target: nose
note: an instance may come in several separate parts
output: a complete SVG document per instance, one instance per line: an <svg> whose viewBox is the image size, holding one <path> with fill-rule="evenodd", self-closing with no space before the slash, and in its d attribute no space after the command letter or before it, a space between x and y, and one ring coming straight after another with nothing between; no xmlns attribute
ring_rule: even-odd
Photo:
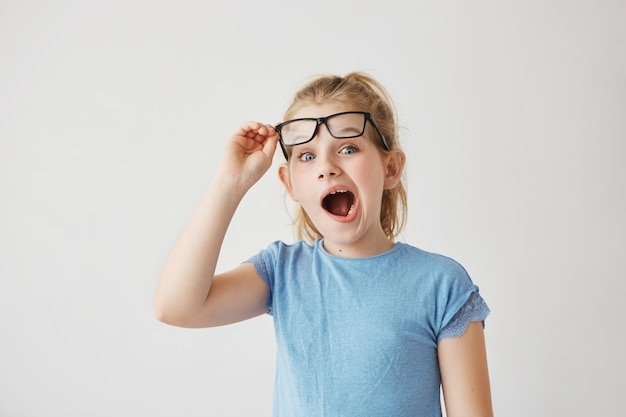
<svg viewBox="0 0 626 417"><path fill-rule="evenodd" d="M333 154L329 152L322 152L317 156L318 168L318 181L327 180L337 176L341 174L341 170Z"/></svg>

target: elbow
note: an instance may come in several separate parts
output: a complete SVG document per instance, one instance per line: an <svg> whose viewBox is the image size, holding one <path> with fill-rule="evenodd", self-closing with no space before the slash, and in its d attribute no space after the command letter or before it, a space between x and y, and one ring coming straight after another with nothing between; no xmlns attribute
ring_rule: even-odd
<svg viewBox="0 0 626 417"><path fill-rule="evenodd" d="M180 327L189 327L185 325L185 321L181 315L180 311L173 306L155 297L153 304L153 312L156 319L161 322L170 325Z"/></svg>
<svg viewBox="0 0 626 417"><path fill-rule="evenodd" d="M155 301L153 307L153 312L156 319L162 323L177 327L186 328L213 327L210 323L204 323L198 318L202 315L194 313L177 305L172 305Z"/></svg>
<svg viewBox="0 0 626 417"><path fill-rule="evenodd" d="M169 309L161 303L156 300L153 305L153 312L156 319L161 322L167 324L174 325L172 315Z"/></svg>
<svg viewBox="0 0 626 417"><path fill-rule="evenodd" d="M157 287L153 300L153 313L156 319L161 322L170 325L180 327L184 327L184 310L181 311L181 302L177 298L172 296L171 292L165 291L160 287Z"/></svg>
<svg viewBox="0 0 626 417"><path fill-rule="evenodd" d="M183 317L179 314L170 310L161 308L154 307L154 314L157 320L165 324L178 327L188 328L195 327L191 324Z"/></svg>

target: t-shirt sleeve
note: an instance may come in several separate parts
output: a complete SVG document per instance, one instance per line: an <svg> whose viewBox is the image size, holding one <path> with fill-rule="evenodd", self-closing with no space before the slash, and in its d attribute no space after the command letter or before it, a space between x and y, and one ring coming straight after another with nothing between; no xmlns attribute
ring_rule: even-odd
<svg viewBox="0 0 626 417"><path fill-rule="evenodd" d="M484 300L481 296L478 291L474 291L470 295L468 299L451 320L440 332L438 336L438 343L445 338L453 338L461 336L465 331L470 322L481 321L484 328L484 321L490 312L489 308Z"/></svg>
<svg viewBox="0 0 626 417"><path fill-rule="evenodd" d="M272 267L273 263L271 261L274 251L272 245L244 261L244 263L251 263L255 269L260 278L267 284L269 289L266 303L266 307L270 315L272 314L273 296L273 271Z"/></svg>
<svg viewBox="0 0 626 417"><path fill-rule="evenodd" d="M435 339L438 344L443 338L457 337L463 334L469 323L473 321L484 321L489 313L489 309L480 295L478 286L474 284L464 267L451 258L440 257L436 265L438 269L438 295L436 313Z"/></svg>

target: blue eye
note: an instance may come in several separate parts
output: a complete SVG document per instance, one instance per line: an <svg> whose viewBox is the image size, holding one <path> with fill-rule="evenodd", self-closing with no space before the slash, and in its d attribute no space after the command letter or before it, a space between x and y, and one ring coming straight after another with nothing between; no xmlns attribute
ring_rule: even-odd
<svg viewBox="0 0 626 417"><path fill-rule="evenodd" d="M343 148L340 151L341 154L352 154L356 152L357 152L357 148L353 146L347 146Z"/></svg>
<svg viewBox="0 0 626 417"><path fill-rule="evenodd" d="M299 160L306 162L315 159L315 155L313 153L309 152L305 152L301 154L300 153Z"/></svg>

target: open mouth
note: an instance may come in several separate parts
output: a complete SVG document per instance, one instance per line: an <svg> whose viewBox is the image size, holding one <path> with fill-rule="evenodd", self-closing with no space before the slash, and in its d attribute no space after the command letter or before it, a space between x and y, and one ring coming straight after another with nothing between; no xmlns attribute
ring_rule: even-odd
<svg viewBox="0 0 626 417"><path fill-rule="evenodd" d="M355 198L353 193L347 190L333 190L322 200L322 205L325 210L334 215L344 217L350 215L354 208L354 202Z"/></svg>

